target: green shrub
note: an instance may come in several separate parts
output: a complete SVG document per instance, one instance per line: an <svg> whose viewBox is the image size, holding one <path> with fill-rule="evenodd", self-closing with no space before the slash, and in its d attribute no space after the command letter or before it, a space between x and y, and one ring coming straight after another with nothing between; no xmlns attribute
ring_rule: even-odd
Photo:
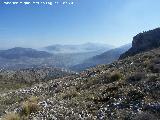
<svg viewBox="0 0 160 120"><path fill-rule="evenodd" d="M122 76L119 72L115 72L111 74L110 79L112 81L116 81L121 79L122 77Z"/></svg>

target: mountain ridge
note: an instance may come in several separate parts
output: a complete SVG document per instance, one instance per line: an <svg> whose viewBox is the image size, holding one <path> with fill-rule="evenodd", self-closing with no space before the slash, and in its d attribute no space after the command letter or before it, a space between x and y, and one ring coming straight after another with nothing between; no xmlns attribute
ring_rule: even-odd
<svg viewBox="0 0 160 120"><path fill-rule="evenodd" d="M17 47L13 48L5 50L0 50L0 57L10 59L15 59L23 57L38 58L46 57L50 57L52 54L45 51L39 51L35 49L29 48L28 48Z"/></svg>

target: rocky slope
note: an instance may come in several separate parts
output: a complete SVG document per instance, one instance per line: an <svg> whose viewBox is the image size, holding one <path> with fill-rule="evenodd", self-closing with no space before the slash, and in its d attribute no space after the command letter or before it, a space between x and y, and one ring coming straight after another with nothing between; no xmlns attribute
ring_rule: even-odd
<svg viewBox="0 0 160 120"><path fill-rule="evenodd" d="M50 79L54 79L70 75L75 74L71 71L69 71L64 69L48 67L42 68L41 67L39 68L22 69L18 70L0 70L0 93L6 91L21 88L28 86L32 86L31 85L36 83L45 82Z"/></svg>
<svg viewBox="0 0 160 120"><path fill-rule="evenodd" d="M134 37L132 43L132 47L126 52L120 56L120 59L126 58L126 57L135 55L135 54L146 51L156 48L160 47L160 28L159 28L145 32L139 34Z"/></svg>
<svg viewBox="0 0 160 120"><path fill-rule="evenodd" d="M34 85L30 87L8 92L4 92L0 94L0 116L6 120L9 118L18 118L15 120L82 120L144 120L160 120L160 54L160 48L143 53L139 54L132 57L127 58L113 63L108 65L101 65L91 69L84 71L79 74L61 78L57 79L52 79L46 83L42 83ZM10 114L7 112L12 112Z"/></svg>

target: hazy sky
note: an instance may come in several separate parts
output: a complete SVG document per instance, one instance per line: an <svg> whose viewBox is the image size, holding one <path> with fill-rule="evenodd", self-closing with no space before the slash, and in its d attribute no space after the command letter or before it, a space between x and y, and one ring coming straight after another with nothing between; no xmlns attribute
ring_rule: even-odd
<svg viewBox="0 0 160 120"><path fill-rule="evenodd" d="M148 30L153 29L160 26L160 0L67 0L69 1L73 1L75 5L59 5L45 6L41 5L37 6L33 5L26 6L22 5L8 5L0 4L0 48L19 46L24 47L39 47L58 43L63 44L76 44L88 42L92 42L110 44L115 46L119 46L128 43L132 41L133 36L140 32ZM61 0L45 0L48 1L63 1ZM32 0L20 0L23 1L34 1ZM16 1L14 0L7 0L10 1ZM40 1L46 1L42 0ZM5 0L0 0L1 1Z"/></svg>

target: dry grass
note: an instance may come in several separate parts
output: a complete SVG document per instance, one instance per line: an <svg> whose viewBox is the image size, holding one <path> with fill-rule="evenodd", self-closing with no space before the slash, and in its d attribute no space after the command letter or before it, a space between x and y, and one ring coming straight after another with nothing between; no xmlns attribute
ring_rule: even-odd
<svg viewBox="0 0 160 120"><path fill-rule="evenodd" d="M14 113L9 113L5 115L2 119L3 120L20 120L20 118L18 114Z"/></svg>
<svg viewBox="0 0 160 120"><path fill-rule="evenodd" d="M22 107L22 113L20 114L27 116L31 113L37 112L39 110L38 99L37 97L32 96L32 97L27 100L28 101L23 102Z"/></svg>

